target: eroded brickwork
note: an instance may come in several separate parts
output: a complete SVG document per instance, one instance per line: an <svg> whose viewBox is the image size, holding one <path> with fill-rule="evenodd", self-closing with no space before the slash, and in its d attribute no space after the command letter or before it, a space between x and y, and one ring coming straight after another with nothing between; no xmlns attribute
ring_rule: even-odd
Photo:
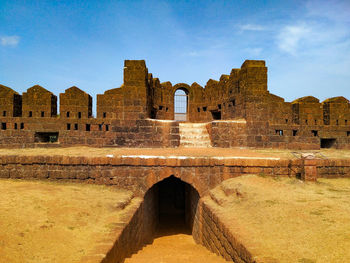
<svg viewBox="0 0 350 263"><path fill-rule="evenodd" d="M149 73L144 60L126 60L124 66L124 82L122 86L97 95L97 118L92 117L92 97L75 86L60 94L60 114L57 116L57 96L37 85L28 89L22 96L8 87L0 85L0 112L1 122L0 143L1 147L34 147L38 145L50 147L78 145L130 147L175 147L179 146L178 122L174 121L174 94L179 88L187 94L187 110L186 119L190 122L206 122L214 147L265 147L303 149L336 148L350 148L350 103L345 97L331 98L321 102L316 97L308 96L289 102L269 92L267 88L267 68L264 61L246 60L240 69L233 69L229 75L222 75L218 81L210 79L204 88L196 83L190 85L183 83L173 84L169 82L162 82Z"/></svg>

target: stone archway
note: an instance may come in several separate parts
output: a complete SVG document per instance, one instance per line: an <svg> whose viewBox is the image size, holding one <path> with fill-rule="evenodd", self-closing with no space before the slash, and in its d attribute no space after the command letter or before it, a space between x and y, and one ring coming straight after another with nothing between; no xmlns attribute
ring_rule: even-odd
<svg viewBox="0 0 350 263"><path fill-rule="evenodd" d="M174 85L172 89L173 101L172 99L173 111L174 115L173 119L177 121L189 121L190 119L189 113L191 100L190 102L191 94L191 87L188 85L184 83L179 83L175 85Z"/></svg>
<svg viewBox="0 0 350 263"><path fill-rule="evenodd" d="M186 233L191 234L193 231L193 227L199 199L200 197L199 192L191 185L172 175L154 184L145 194L145 200L153 200L147 204L152 208L148 210L153 212L150 216L154 221L156 232L160 235L165 235L179 233Z"/></svg>
<svg viewBox="0 0 350 263"><path fill-rule="evenodd" d="M188 92L187 90L183 88L180 88L176 90L174 94L174 120L179 121L187 121L188 119Z"/></svg>

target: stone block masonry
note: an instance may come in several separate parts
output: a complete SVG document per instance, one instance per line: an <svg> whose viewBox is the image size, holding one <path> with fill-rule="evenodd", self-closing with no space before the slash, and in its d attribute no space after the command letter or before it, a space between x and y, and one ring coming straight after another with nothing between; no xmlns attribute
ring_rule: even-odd
<svg viewBox="0 0 350 263"><path fill-rule="evenodd" d="M264 262L255 260L253 254L234 236L222 222L214 210L203 201L209 190L215 187L227 179L247 174L257 174L276 177L282 176L299 177L313 181L318 177L350 177L350 160L296 159L291 160L275 158L250 157L231 157L147 156L93 157L71 156L48 156L2 155L0 159L0 178L56 180L112 185L132 190L136 195L134 205L127 215L129 219L117 227L115 239L107 244L101 245L101 251L95 255L88 255L83 262L121 262L147 244L152 241L158 221L157 195L155 186L164 179L174 176L187 184L186 222L191 228L194 239L199 243L228 260L233 260L237 262Z"/></svg>
<svg viewBox="0 0 350 263"><path fill-rule="evenodd" d="M0 85L0 147L52 147L82 145L101 147L105 146L126 147L179 147L178 122L173 120L176 112L175 101L175 92L180 89L185 93L184 114L183 118L188 122L206 123L213 147L251 147L274 148L305 149L333 148L350 149L350 103L345 97L329 98L322 102L310 95L287 103L282 98L270 93L267 86L267 69L265 61L253 60L246 60L240 68L232 69L230 75L222 75L218 81L210 79L204 88L196 84L162 82L149 73L144 60L126 60L124 64L124 82L121 87L109 90L97 96L97 118L92 115L92 96L74 86L60 94L60 113L57 112L57 96L39 85L33 86L21 95L7 86Z"/></svg>
<svg viewBox="0 0 350 263"><path fill-rule="evenodd" d="M172 175L193 186L201 196L205 195L209 190L216 186L224 180L246 174L254 174L277 177L281 176L298 177L302 175L307 179L315 180L315 172L318 177L350 177L350 160L324 160L320 159L308 160L297 159L289 160L276 158L202 157L172 156L168 157L156 156L151 157L145 156L100 157L39 156L31 156L9 155L0 157L0 178L35 179L62 180L99 184L114 185L134 191L138 196L143 196L152 185ZM313 167L308 175L309 167Z"/></svg>

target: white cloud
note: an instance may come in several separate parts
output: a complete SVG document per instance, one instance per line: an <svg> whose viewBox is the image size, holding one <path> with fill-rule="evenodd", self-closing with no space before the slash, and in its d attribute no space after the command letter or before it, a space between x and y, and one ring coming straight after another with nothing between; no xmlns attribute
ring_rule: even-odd
<svg viewBox="0 0 350 263"><path fill-rule="evenodd" d="M326 18L332 21L343 22L350 22L350 2L347 0L308 0L305 5L307 10L307 14L305 15L312 17L317 17Z"/></svg>
<svg viewBox="0 0 350 263"><path fill-rule="evenodd" d="M240 25L239 27L241 31L262 31L266 30L266 28L262 26L258 25L250 24L246 24L244 25Z"/></svg>
<svg viewBox="0 0 350 263"><path fill-rule="evenodd" d="M299 25L291 25L283 27L277 37L278 45L279 49L293 55L296 55L300 43L303 39L307 38L311 31L311 30L308 26L301 24Z"/></svg>
<svg viewBox="0 0 350 263"><path fill-rule="evenodd" d="M13 46L13 47L18 45L20 38L19 36L0 36L0 44L3 46Z"/></svg>

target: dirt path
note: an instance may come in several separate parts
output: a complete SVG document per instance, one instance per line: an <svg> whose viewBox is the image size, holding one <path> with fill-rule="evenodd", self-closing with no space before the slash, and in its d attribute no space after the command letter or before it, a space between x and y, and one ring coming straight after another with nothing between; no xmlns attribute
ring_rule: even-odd
<svg viewBox="0 0 350 263"><path fill-rule="evenodd" d="M176 235L171 235L159 237L154 239L153 243L145 247L136 254L135 253L132 257L125 260L125 263L152 263L156 262L161 263L178 263L182 262L189 263L223 263L227 262L222 258L211 252L204 247L195 243L191 235L187 234L174 234Z"/></svg>

